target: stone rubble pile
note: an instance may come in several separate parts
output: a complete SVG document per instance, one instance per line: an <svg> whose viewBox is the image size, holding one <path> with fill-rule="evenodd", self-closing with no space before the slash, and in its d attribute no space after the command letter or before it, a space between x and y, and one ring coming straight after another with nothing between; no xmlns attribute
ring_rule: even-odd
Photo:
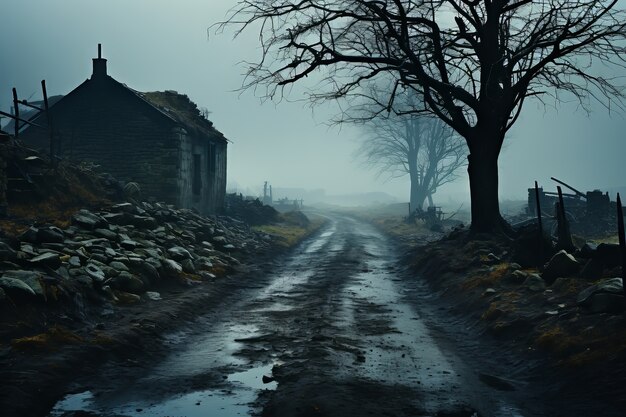
<svg viewBox="0 0 626 417"><path fill-rule="evenodd" d="M157 300L161 297L157 292L149 290L166 281L176 282L189 285L204 280L210 280L222 275L249 255L256 255L269 249L272 240L269 235L251 230L247 224L229 217L205 217L186 209L176 209L166 204L141 202L137 204L121 203L97 212L82 209L74 215L70 226L64 229L49 225L33 225L16 239L0 241L0 305L8 300L35 299L46 301L64 294L81 292L80 288L109 301L126 303L138 301L142 298Z"/></svg>

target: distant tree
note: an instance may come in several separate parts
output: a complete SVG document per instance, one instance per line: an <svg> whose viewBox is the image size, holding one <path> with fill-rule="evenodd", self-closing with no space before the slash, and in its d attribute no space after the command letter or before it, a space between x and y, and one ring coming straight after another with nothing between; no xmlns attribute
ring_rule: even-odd
<svg viewBox="0 0 626 417"><path fill-rule="evenodd" d="M432 205L432 196L438 188L458 178L458 169L466 164L466 148L463 140L444 123L437 119L421 115L409 115L401 116L391 115L387 117L377 117L364 126L367 131L357 153L363 159L365 164L376 169L378 175L390 178L398 178L408 175L410 180L410 202L411 210L422 210L426 199Z"/></svg>
<svg viewBox="0 0 626 417"><path fill-rule="evenodd" d="M241 0L221 27L230 24L238 25L237 34L251 26L259 29L262 55L259 61L251 65L245 87L267 86L266 96L272 97L287 87L317 73L323 74L324 80L311 96L313 100L335 99L359 93L361 85L384 75L392 75L397 82L385 104L392 106L396 94L405 90L416 90L424 99L424 105L405 112L430 112L450 126L464 138L469 149L468 168L471 196L472 230L479 232L508 232L509 228L500 215L498 196L498 160L506 133L516 121L528 97L561 99L566 92L585 106L590 96L607 105L620 106L623 94L618 77L611 77L616 69L623 72L626 55L626 15L616 0L285 0Z"/></svg>

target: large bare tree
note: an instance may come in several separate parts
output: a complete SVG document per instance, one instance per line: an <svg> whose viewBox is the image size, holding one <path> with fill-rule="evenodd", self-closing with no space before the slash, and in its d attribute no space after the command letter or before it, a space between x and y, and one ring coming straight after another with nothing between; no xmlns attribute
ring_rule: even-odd
<svg viewBox="0 0 626 417"><path fill-rule="evenodd" d="M458 178L457 170L465 164L466 148L462 139L440 120L422 115L407 115L397 116L392 114L388 117L377 117L365 126L367 131L357 153L368 166L376 168L378 175L396 178L408 175L410 182L410 206L412 211L422 210L427 198L432 206L432 196L438 188Z"/></svg>
<svg viewBox="0 0 626 417"><path fill-rule="evenodd" d="M620 106L623 90L614 76L616 70L623 72L626 55L626 14L615 0L241 0L225 24L238 24L237 34L251 26L261 34L262 58L250 66L246 86L267 86L266 95L272 97L288 86L317 73L325 79L312 94L312 99L334 99L359 93L360 86L382 76L394 76L397 86L390 91L387 105L392 107L395 94L407 89L416 91L424 100L424 106L406 111L427 111L436 115L464 138L469 149L468 168L471 195L472 231L491 232L508 230L500 214L498 196L498 159L506 133L516 121L528 97L559 100L569 94L584 106L589 104L588 98L596 98L607 106Z"/></svg>

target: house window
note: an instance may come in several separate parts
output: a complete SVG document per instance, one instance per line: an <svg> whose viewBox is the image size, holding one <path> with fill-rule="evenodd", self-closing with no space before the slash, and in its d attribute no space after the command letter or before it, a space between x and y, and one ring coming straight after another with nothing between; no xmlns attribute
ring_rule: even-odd
<svg viewBox="0 0 626 417"><path fill-rule="evenodd" d="M201 154L193 154L193 165L192 167L193 171L193 175L192 190L194 195L200 195L202 186L201 177Z"/></svg>

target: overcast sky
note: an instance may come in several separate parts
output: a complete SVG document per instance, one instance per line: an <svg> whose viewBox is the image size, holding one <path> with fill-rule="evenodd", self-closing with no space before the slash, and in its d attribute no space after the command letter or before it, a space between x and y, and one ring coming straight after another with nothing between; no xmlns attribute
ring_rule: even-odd
<svg viewBox="0 0 626 417"><path fill-rule="evenodd" d="M258 34L250 32L233 42L231 34L207 36L207 28L224 17L237 0L56 0L3 0L0 27L0 109L9 111L12 87L16 87L21 98L40 98L40 80L46 79L50 95L67 93L91 75L91 58L95 57L98 43L102 43L110 75L132 88L142 91L173 90L186 94L200 106L209 108L214 125L230 139L228 177L230 186L239 185L260 192L264 179L279 187L323 188L331 194L372 191L385 191L404 200L408 199L408 180L398 180L385 183L359 166L352 156L361 132L353 127L329 130L324 124L333 114L334 106L318 107L313 111L301 103L261 103L252 92L234 93L241 85L244 68L238 62L258 58ZM562 105L557 112L530 102L509 137L500 162L502 198L526 197L526 190L535 179L552 188L549 176L555 176L583 190L626 185L626 119L621 115L608 116L603 110L588 116L571 105ZM461 179L445 189L446 193L457 198L467 195L466 177L463 171ZM302 98L295 91L291 99Z"/></svg>

